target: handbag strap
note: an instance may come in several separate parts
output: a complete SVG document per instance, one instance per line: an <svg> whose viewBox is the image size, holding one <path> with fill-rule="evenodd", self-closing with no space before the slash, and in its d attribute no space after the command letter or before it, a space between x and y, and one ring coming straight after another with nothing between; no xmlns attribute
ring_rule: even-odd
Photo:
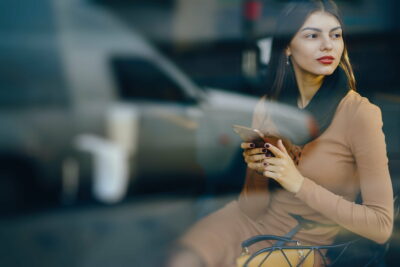
<svg viewBox="0 0 400 267"><path fill-rule="evenodd" d="M286 243L292 242L296 242L296 240L292 240L292 238L299 230L304 229L308 229L306 230L312 229L318 226L327 227L337 226L335 225L337 224L326 224L318 223L314 221L305 219L302 216L294 214L289 213L293 218L297 220L298 224L293 228L286 234L284 236L266 235L258 235L250 238L242 242L241 246L243 247L241 248L246 248L250 246L255 243L265 240L274 240L278 241L272 246L276 247L284 245Z"/></svg>
<svg viewBox="0 0 400 267"><path fill-rule="evenodd" d="M310 230L318 226L327 227L332 227L337 225L335 224L326 224L318 223L314 221L306 219L305 220L302 216L290 213L288 214L293 217L298 223L295 227L291 229L288 233L284 235L285 238L292 239L292 238L296 233L302 229ZM273 245L274 246L282 246L285 242L286 241L280 240Z"/></svg>
<svg viewBox="0 0 400 267"><path fill-rule="evenodd" d="M291 240L290 238L280 236L270 235L259 235L252 237L242 242L241 246L244 248L244 247L248 247L254 244L255 243L266 240L276 240L280 242L286 243L291 242L296 242L295 240Z"/></svg>

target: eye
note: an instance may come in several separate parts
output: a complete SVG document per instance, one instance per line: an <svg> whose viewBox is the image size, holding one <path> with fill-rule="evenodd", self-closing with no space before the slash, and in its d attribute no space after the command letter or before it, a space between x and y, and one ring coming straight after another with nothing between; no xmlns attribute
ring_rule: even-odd
<svg viewBox="0 0 400 267"><path fill-rule="evenodd" d="M342 34L340 33L335 33L334 35L333 33L333 38L334 38L338 39L342 37Z"/></svg>
<svg viewBox="0 0 400 267"><path fill-rule="evenodd" d="M310 34L306 35L306 38L311 39L313 39L317 37L317 34L313 33L314 34Z"/></svg>

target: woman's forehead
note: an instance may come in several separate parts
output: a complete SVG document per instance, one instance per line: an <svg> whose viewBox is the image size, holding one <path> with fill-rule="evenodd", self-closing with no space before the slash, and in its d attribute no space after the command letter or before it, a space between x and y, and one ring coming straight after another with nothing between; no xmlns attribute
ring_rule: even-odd
<svg viewBox="0 0 400 267"><path fill-rule="evenodd" d="M306 20L300 29L301 32L304 28L315 28L329 31L334 28L340 27L341 25L337 18L331 14L326 12L319 11L312 13Z"/></svg>

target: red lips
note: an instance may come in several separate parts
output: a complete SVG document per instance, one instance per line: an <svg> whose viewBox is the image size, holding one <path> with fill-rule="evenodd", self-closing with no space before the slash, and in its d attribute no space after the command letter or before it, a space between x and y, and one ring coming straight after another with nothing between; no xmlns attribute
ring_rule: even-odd
<svg viewBox="0 0 400 267"><path fill-rule="evenodd" d="M334 57L330 56L323 56L325 57L321 57L317 59L320 63L325 64L329 64L333 63L334 59Z"/></svg>

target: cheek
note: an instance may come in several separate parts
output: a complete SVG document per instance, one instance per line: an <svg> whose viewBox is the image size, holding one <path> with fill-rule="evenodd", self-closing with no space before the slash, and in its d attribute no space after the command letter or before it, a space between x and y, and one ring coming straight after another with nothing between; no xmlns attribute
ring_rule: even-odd
<svg viewBox="0 0 400 267"><path fill-rule="evenodd" d="M341 57L343 53L344 49L344 44L343 40L341 40L339 41L335 44L334 52L335 50L338 56L339 55Z"/></svg>
<svg viewBox="0 0 400 267"><path fill-rule="evenodd" d="M294 50L293 53L293 58L296 62L298 64L301 66L304 65L308 65L313 62L314 62L315 58L315 48L308 46L304 46L300 49Z"/></svg>
<svg viewBox="0 0 400 267"><path fill-rule="evenodd" d="M341 58L343 54L344 50L344 45L340 45L342 46L340 48L339 46L338 53L340 57L338 58Z"/></svg>
<svg viewBox="0 0 400 267"><path fill-rule="evenodd" d="M318 53L319 49L319 48L316 42L307 42L296 40L292 43L291 51L292 49L292 54L293 58L297 59L297 61L309 61L313 59L314 59L317 50Z"/></svg>

